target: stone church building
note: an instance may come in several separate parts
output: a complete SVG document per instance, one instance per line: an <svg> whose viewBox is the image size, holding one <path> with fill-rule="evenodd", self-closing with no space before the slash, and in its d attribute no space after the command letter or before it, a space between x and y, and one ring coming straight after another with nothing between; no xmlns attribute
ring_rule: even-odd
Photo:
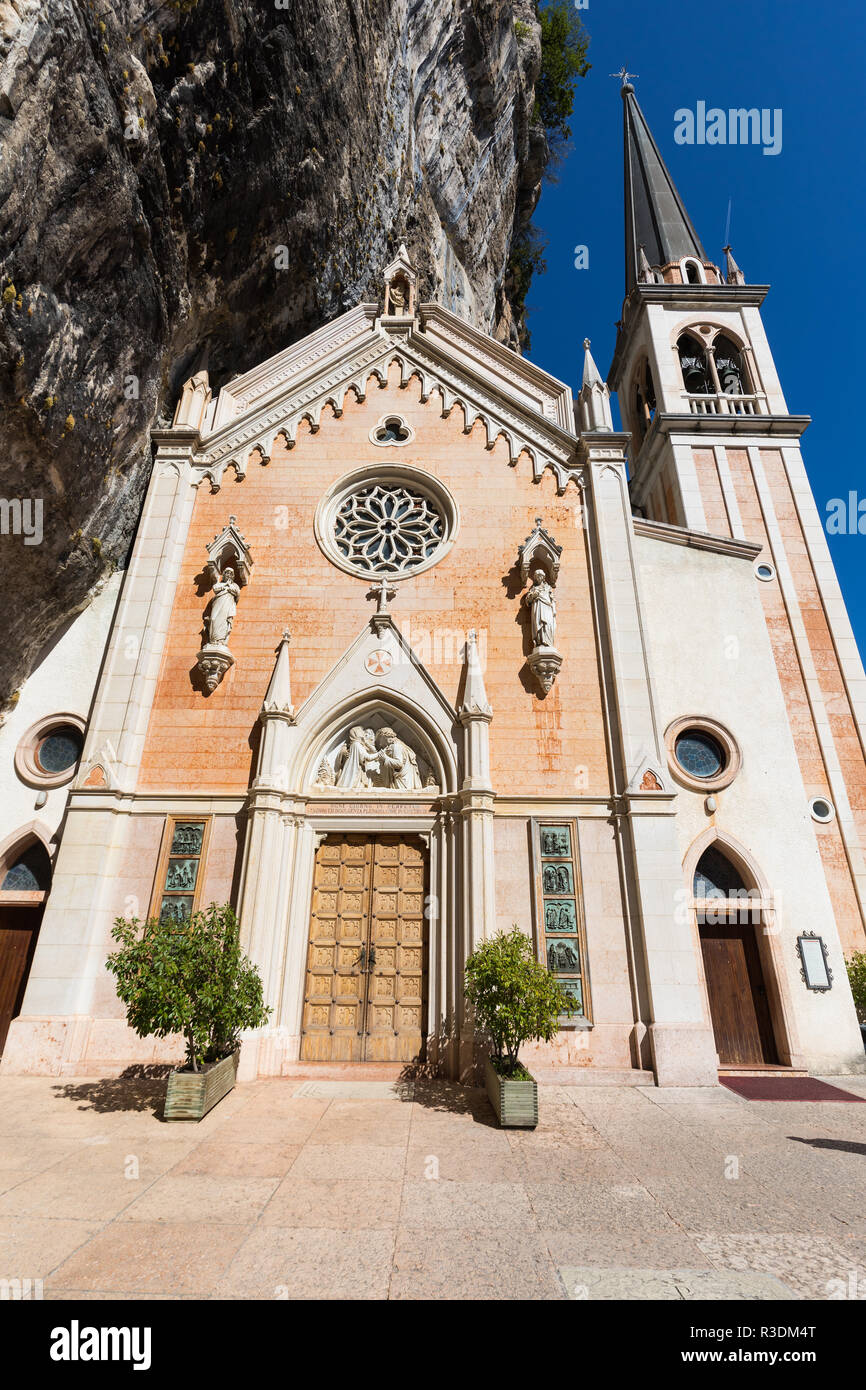
<svg viewBox="0 0 866 1390"><path fill-rule="evenodd" d="M273 1012L270 1026L243 1042L241 1076L278 1076L304 1064L426 1063L453 1077L470 1073L475 1043L461 993L465 957L482 938L517 923L573 1001L554 1043L525 1049L525 1060L670 1085L715 1085L720 1068L850 1073L866 1061L846 975L845 956L864 946L864 675L799 449L809 418L789 413L760 316L767 286L748 284L727 247L722 269L706 255L628 83L625 87L626 294L613 364L605 383L586 343L578 398L567 386L435 303L418 302L416 271L403 249L384 271L381 302L362 304L212 393L204 368L186 382L170 428L154 429L155 467L101 663L82 658L92 684L48 694L14 749L1 742L4 781L54 779L48 821L28 810L0 827L0 975L5 1073L107 1071L175 1058L179 1049L132 1035L104 964L116 916L184 915L211 902L232 902ZM611 392L618 396L624 430L613 427ZM76 670L75 627L67 638L69 671Z"/></svg>

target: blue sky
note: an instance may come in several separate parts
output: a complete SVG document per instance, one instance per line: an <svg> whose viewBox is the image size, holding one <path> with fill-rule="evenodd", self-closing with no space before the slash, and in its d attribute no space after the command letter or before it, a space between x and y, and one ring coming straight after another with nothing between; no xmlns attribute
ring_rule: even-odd
<svg viewBox="0 0 866 1390"><path fill-rule="evenodd" d="M771 285L762 313L790 412L812 416L802 447L820 514L826 517L826 501L854 490L864 499L861 414L866 396L863 347L866 270L866 216L863 95L866 52L866 8L861 0L836 0L819 8L796 0L731 0L706 6L659 1L593 0L580 13L590 36L591 73L577 85L571 148L554 185L546 185L533 221L549 240L546 273L535 278L528 297L532 360L577 387L586 335L603 376L610 365L624 290L622 116L618 81L607 76L625 63L634 74L637 97L709 256L719 261L731 199L730 242L748 282ZM694 108L700 99L709 106L783 109L782 152L766 157L759 147L675 145L675 109ZM866 535L827 537L862 655L866 651ZM574 269L574 247L589 247L589 269Z"/></svg>

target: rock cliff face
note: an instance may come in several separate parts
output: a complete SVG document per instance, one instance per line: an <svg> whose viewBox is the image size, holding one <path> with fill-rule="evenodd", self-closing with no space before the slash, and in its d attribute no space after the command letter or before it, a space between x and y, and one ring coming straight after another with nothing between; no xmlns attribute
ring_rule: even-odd
<svg viewBox="0 0 866 1390"><path fill-rule="evenodd" d="M13 577L0 659L0 702L7 699L109 567L124 563L150 467L149 428L163 411L170 414L177 389L205 343L214 387L361 300L379 298L382 268L404 238L421 276L421 291L516 346L518 334L508 297L507 266L513 238L532 215L548 153L543 130L530 122L541 48L532 0L171 0L158 6L138 0L0 0L0 499L42 499L43 542L26 546L22 535L0 534L0 553Z"/></svg>

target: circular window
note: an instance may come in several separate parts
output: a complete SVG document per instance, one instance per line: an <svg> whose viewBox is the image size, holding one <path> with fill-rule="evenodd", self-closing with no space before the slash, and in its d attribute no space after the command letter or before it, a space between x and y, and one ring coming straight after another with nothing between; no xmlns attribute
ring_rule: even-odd
<svg viewBox="0 0 866 1390"><path fill-rule="evenodd" d="M400 579L410 577L440 560L453 543L457 517L456 504L442 484L419 470L378 467L343 479L321 502L316 519L316 538L330 559L341 568L362 577Z"/></svg>
<svg viewBox="0 0 866 1390"><path fill-rule="evenodd" d="M810 806L810 813L815 820L821 823L826 823L832 820L835 813L832 804L825 798L820 797L811 799Z"/></svg>
<svg viewBox="0 0 866 1390"><path fill-rule="evenodd" d="M679 736L675 744L675 757L681 768L692 776L705 779L716 777L723 771L725 764L725 754L719 742L711 735L700 730L692 729Z"/></svg>
<svg viewBox="0 0 866 1390"><path fill-rule="evenodd" d="M741 766L740 750L732 735L724 727L715 721L700 717L686 717L673 722L666 731L665 739L671 771L680 783L693 790L705 793L723 789L733 781Z"/></svg>
<svg viewBox="0 0 866 1390"><path fill-rule="evenodd" d="M768 582L775 578L775 568L770 564L766 562L761 562L755 565L755 571L756 577L764 582Z"/></svg>
<svg viewBox="0 0 866 1390"><path fill-rule="evenodd" d="M61 714L40 720L26 732L15 751L15 768L20 779L31 785L47 789L63 785L74 776L83 750L85 722L77 715Z"/></svg>
<svg viewBox="0 0 866 1390"><path fill-rule="evenodd" d="M71 726L61 726L44 737L37 746L35 757L39 769L48 774L57 774L65 772L76 764L80 756L83 744L82 736L79 730Z"/></svg>

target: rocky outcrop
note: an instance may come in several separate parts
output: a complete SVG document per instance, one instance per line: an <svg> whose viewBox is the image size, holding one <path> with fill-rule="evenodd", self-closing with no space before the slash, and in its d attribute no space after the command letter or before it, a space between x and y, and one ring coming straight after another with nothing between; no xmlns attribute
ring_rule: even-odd
<svg viewBox="0 0 866 1390"><path fill-rule="evenodd" d="M116 0L111 6L78 0L0 0L0 403L2 407L0 498L42 499L43 539L28 546L21 535L0 535L0 552L15 576L0 655L0 701L13 692L66 618L80 607L108 566L125 561L150 466L149 428L164 411L205 343L214 387L361 300L378 298L382 269L403 239L421 273L420 291L516 346L519 335L508 298L507 266L512 241L533 211L547 155L544 131L530 123L541 50L532 0L176 0Z"/></svg>

